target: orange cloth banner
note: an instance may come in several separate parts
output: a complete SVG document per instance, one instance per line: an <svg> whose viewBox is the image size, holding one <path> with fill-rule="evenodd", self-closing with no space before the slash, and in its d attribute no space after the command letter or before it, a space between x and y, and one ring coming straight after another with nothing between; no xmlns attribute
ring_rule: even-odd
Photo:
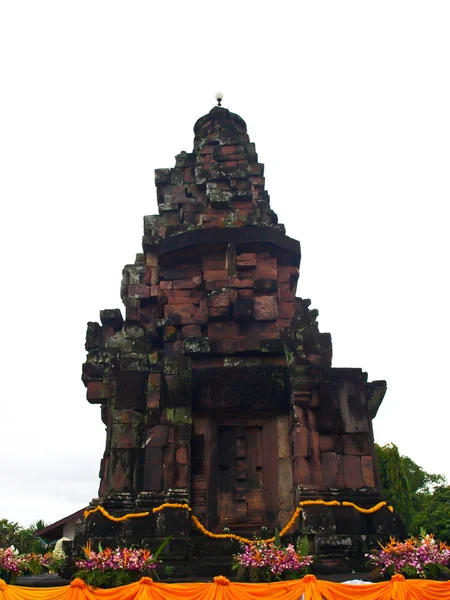
<svg viewBox="0 0 450 600"><path fill-rule="evenodd" d="M304 600L450 600L450 581L440 582L428 580L407 580L401 575L394 575L390 581L375 584L359 585L343 584L317 580L314 575L308 575L298 580L256 584L231 582L223 576L214 577L214 583L191 583L171 584L155 582L151 578L143 577L139 582L112 589L91 588L80 579L73 580L68 587L36 588L8 585L0 579L0 600L265 600L300 600L303 594Z"/></svg>

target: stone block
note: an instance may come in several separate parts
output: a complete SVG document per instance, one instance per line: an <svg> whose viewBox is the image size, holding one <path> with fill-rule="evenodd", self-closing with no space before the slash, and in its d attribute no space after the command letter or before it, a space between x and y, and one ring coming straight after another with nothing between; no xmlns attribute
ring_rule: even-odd
<svg viewBox="0 0 450 600"><path fill-rule="evenodd" d="M237 289L248 288L253 288L254 284L254 280L250 278L240 278L234 275L233 275L231 276L230 276L226 285L229 283L229 286L233 288L239 288Z"/></svg>
<svg viewBox="0 0 450 600"><path fill-rule="evenodd" d="M337 487L337 477L338 469L336 457L336 453L332 452L321 452L322 477L323 485L326 487Z"/></svg>
<svg viewBox="0 0 450 600"><path fill-rule="evenodd" d="M208 312L209 317L212 319L218 319L222 320L225 319L229 319L230 315L230 311L229 307L209 307Z"/></svg>
<svg viewBox="0 0 450 600"><path fill-rule="evenodd" d="M256 266L255 279L277 279L277 258L264 258L256 257Z"/></svg>
<svg viewBox="0 0 450 600"><path fill-rule="evenodd" d="M134 450L128 450L115 450L111 456L109 467L110 477L110 482L109 491L118 492L128 492L132 490L134 478L135 464L136 463L135 458L132 454Z"/></svg>
<svg viewBox="0 0 450 600"><path fill-rule="evenodd" d="M374 471L373 460L371 455L361 456L361 463L363 482L365 486L370 487L375 487Z"/></svg>
<svg viewBox="0 0 450 600"><path fill-rule="evenodd" d="M289 266L278 266L278 270L277 274L279 283L286 283L290 284L293 278L298 278L299 271L297 267Z"/></svg>
<svg viewBox="0 0 450 600"><path fill-rule="evenodd" d="M166 446L168 442L168 425L155 425L147 430L146 447L153 447Z"/></svg>
<svg viewBox="0 0 450 600"><path fill-rule="evenodd" d="M175 457L176 462L180 465L188 465L190 457L189 446L181 446L176 450Z"/></svg>
<svg viewBox="0 0 450 600"><path fill-rule="evenodd" d="M235 354L238 350L238 340L229 338L219 339L211 342L210 347L212 352L220 354Z"/></svg>
<svg viewBox="0 0 450 600"><path fill-rule="evenodd" d="M208 338L212 341L218 341L222 340L226 338L235 338L239 335L237 323L231 321L229 322L216 322L208 324Z"/></svg>
<svg viewBox="0 0 450 600"><path fill-rule="evenodd" d="M105 401L110 398L111 394L110 383L104 383L101 381L89 381L87 384L87 399L90 403L95 404L101 403Z"/></svg>
<svg viewBox="0 0 450 600"><path fill-rule="evenodd" d="M343 468L342 455L337 454L336 457L337 472L336 479L336 487L341 488L345 487L344 486L344 479Z"/></svg>
<svg viewBox="0 0 450 600"><path fill-rule="evenodd" d="M253 314L255 319L258 320L269 321L276 320L278 316L277 303L276 297L272 296L256 296L254 299L254 307Z"/></svg>
<svg viewBox="0 0 450 600"><path fill-rule="evenodd" d="M168 290L164 292L168 299L168 303L172 305L177 304L184 304L188 305L193 304L199 305L200 299L192 296L191 293L199 290L188 290L184 289L182 290Z"/></svg>
<svg viewBox="0 0 450 600"><path fill-rule="evenodd" d="M333 512L329 507L319 506L305 506L302 511L301 528L302 534L306 535L329 534L335 534L336 530L336 520Z"/></svg>
<svg viewBox="0 0 450 600"><path fill-rule="evenodd" d="M305 427L300 426L293 429L290 435L291 439L291 443L292 453L293 457L300 457L307 458L310 454L310 435L309 430Z"/></svg>
<svg viewBox="0 0 450 600"><path fill-rule="evenodd" d="M188 423L181 423L177 422L179 423L175 423L171 429L173 436L173 441L180 442L190 442L191 438L191 432L192 426Z"/></svg>
<svg viewBox="0 0 450 600"><path fill-rule="evenodd" d="M162 490L163 474L163 451L162 447L147 446L145 449L144 476L144 491L158 491Z"/></svg>
<svg viewBox="0 0 450 600"><path fill-rule="evenodd" d="M212 350L208 338L202 337L190 337L184 339L183 344L183 349L185 354L201 354L208 353Z"/></svg>
<svg viewBox="0 0 450 600"><path fill-rule="evenodd" d="M163 168L165 169L155 169L155 185L157 186L161 185L168 184L170 180L170 169Z"/></svg>
<svg viewBox="0 0 450 600"><path fill-rule="evenodd" d="M287 319L291 320L294 315L295 310L295 306L293 302L290 302L280 301L278 305L278 315L280 318Z"/></svg>
<svg viewBox="0 0 450 600"><path fill-rule="evenodd" d="M124 408L132 408L140 410L145 410L146 401L144 391L144 373L141 371L120 371L115 374L116 384L116 391L115 408L121 409Z"/></svg>
<svg viewBox="0 0 450 600"><path fill-rule="evenodd" d="M222 271L226 270L225 261L225 256L218 259L215 257L210 258L207 256L202 258L202 267L204 271Z"/></svg>
<svg viewBox="0 0 450 600"><path fill-rule="evenodd" d="M367 433L369 430L368 407L364 384L364 375L361 373L354 374L350 372L347 378L344 374L337 381L337 388L340 410L346 433Z"/></svg>
<svg viewBox="0 0 450 600"><path fill-rule="evenodd" d="M244 269L255 268L257 263L256 262L256 253L243 253L236 256L236 265L238 269Z"/></svg>
<svg viewBox="0 0 450 600"><path fill-rule="evenodd" d="M178 335L178 331L176 327L172 325L168 325L163 328L163 338L165 342L169 342L174 341L177 339Z"/></svg>
<svg viewBox="0 0 450 600"><path fill-rule="evenodd" d="M112 437L112 448L127 449L138 448L141 444L140 426L137 424L113 424Z"/></svg>
<svg viewBox="0 0 450 600"><path fill-rule="evenodd" d="M145 262L146 266L150 268L154 268L159 266L159 256L157 252L146 252L145 255Z"/></svg>
<svg viewBox="0 0 450 600"><path fill-rule="evenodd" d="M323 486L322 479L322 471L321 464L319 458L314 458L312 455L309 459L310 477L311 482L315 487L319 488Z"/></svg>
<svg viewBox="0 0 450 600"><path fill-rule="evenodd" d="M142 411L137 411L130 409L123 410L112 410L113 424L140 424L142 421Z"/></svg>
<svg viewBox="0 0 450 600"><path fill-rule="evenodd" d="M294 303L295 299L295 292L288 289L283 289L282 286L286 284L280 284L279 282L279 297L280 301L287 302L291 303L290 302Z"/></svg>
<svg viewBox="0 0 450 600"><path fill-rule="evenodd" d="M320 451L323 452L332 452L334 449L334 441L332 436L330 435L319 435L319 443Z"/></svg>
<svg viewBox="0 0 450 600"><path fill-rule="evenodd" d="M368 434L347 434L342 436L343 444L344 454L353 455L360 455L369 454L371 449L368 437Z"/></svg>
<svg viewBox="0 0 450 600"><path fill-rule="evenodd" d="M189 168L185 168L183 178L185 183L193 183L195 182L195 178L194 169L193 167L187 167Z"/></svg>
<svg viewBox="0 0 450 600"><path fill-rule="evenodd" d="M186 325L182 327L182 338L184 339L192 337L201 337L201 329L200 325Z"/></svg>
<svg viewBox="0 0 450 600"><path fill-rule="evenodd" d="M171 321L175 323L181 325L185 325L190 324L194 321L194 316L197 310L194 304L167 304L164 308L164 316L169 317Z"/></svg>
<svg viewBox="0 0 450 600"><path fill-rule="evenodd" d="M205 270L203 271L203 275L205 280L224 280L228 278L228 271L224 269L222 270Z"/></svg>
<svg viewBox="0 0 450 600"><path fill-rule="evenodd" d="M254 279L253 285L254 289L258 292L267 294L276 292L278 288L278 283L276 279Z"/></svg>
<svg viewBox="0 0 450 600"><path fill-rule="evenodd" d="M309 464L307 459L303 457L295 457L293 461L293 481L294 485L308 484L311 482Z"/></svg>
<svg viewBox="0 0 450 600"><path fill-rule="evenodd" d="M253 318L254 301L253 297L243 297L239 296L233 306L233 318L237 320L249 320Z"/></svg>
<svg viewBox="0 0 450 600"><path fill-rule="evenodd" d="M151 389L155 389L160 387L161 381L161 374L159 373L150 373L148 377L148 388Z"/></svg>
<svg viewBox="0 0 450 600"><path fill-rule="evenodd" d="M278 326L280 330L287 327L290 327L291 323L291 319L280 319L280 318L277 320Z"/></svg>
<svg viewBox="0 0 450 600"><path fill-rule="evenodd" d="M227 279L223 280L207 280L205 283L205 289L208 291L221 290L227 287L228 283Z"/></svg>
<svg viewBox="0 0 450 600"><path fill-rule="evenodd" d="M139 299L131 298L126 298L126 320L130 322L138 322L140 319L140 304Z"/></svg>
<svg viewBox="0 0 450 600"><path fill-rule="evenodd" d="M190 470L188 465L181 465L176 463L174 467L174 485L176 489L185 488L189 488L189 472Z"/></svg>
<svg viewBox="0 0 450 600"><path fill-rule="evenodd" d="M342 463L344 482L345 487L353 489L358 489L365 486L362 477L361 460L360 456L348 455L344 455L342 458Z"/></svg>
<svg viewBox="0 0 450 600"><path fill-rule="evenodd" d="M208 295L207 299L209 307L219 308L228 307L230 303L230 297L229 290L224 290L220 291L214 291ZM236 296L236 291L235 294Z"/></svg>
<svg viewBox="0 0 450 600"><path fill-rule="evenodd" d="M319 433L315 430L312 429L310 432L310 450L311 456L317 459L319 459L320 455L320 448Z"/></svg>
<svg viewBox="0 0 450 600"><path fill-rule="evenodd" d="M190 278L174 280L173 283L173 289L192 289L200 287L202 283L202 275L195 275Z"/></svg>

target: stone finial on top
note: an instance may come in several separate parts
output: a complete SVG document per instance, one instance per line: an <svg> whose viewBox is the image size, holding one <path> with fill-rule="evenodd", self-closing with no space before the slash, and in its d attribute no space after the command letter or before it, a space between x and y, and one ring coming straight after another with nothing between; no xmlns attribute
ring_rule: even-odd
<svg viewBox="0 0 450 600"><path fill-rule="evenodd" d="M222 92L217 92L215 95L215 97L217 101L217 105L220 107L221 107L221 103L223 99L224 96Z"/></svg>

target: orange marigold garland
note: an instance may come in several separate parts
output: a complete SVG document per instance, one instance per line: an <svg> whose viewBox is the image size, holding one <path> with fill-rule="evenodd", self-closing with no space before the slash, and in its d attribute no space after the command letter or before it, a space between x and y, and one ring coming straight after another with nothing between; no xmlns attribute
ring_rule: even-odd
<svg viewBox="0 0 450 600"><path fill-rule="evenodd" d="M379 510L385 506L392 512L394 510L392 506L387 506L387 503L383 501L368 509L360 507L351 502L328 501L320 500L306 500L300 502L289 521L279 533L280 537L284 536L292 527L299 516L303 506L312 506L316 505L329 506L348 506L353 508L359 512L365 514L371 514ZM255 541L230 533L215 534L206 529L195 515L191 515L192 522L203 534L211 538L218 539L233 539L242 543L251 544ZM122 522L132 518L148 517L151 514L149 511L140 513L129 513L120 517L115 517L100 505L95 508L84 512L85 518L98 511L104 516L110 520L116 522ZM152 509L152 513L155 514L167 508L183 509L191 512L192 508L188 504L174 503L164 503L159 506ZM275 537L264 540L269 543L275 541Z"/></svg>

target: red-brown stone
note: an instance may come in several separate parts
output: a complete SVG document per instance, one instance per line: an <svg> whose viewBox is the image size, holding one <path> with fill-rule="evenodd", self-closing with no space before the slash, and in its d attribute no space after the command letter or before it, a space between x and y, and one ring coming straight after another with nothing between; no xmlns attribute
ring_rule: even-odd
<svg viewBox="0 0 450 600"><path fill-rule="evenodd" d="M361 456L361 462L363 482L365 486L370 487L375 487L374 473L373 460L371 455Z"/></svg>
<svg viewBox="0 0 450 600"><path fill-rule="evenodd" d="M222 340L226 338L233 338L238 336L238 327L237 323L233 322L214 322L208 324L208 336L210 340Z"/></svg>
<svg viewBox="0 0 450 600"><path fill-rule="evenodd" d="M358 489L364 486L363 478L362 477L361 460L360 456L348 455L344 455L342 458L342 463L344 482L345 486L352 489Z"/></svg>
<svg viewBox="0 0 450 600"><path fill-rule="evenodd" d="M277 306L277 301L276 297L272 296L256 296L254 299L254 308L253 312L255 320L260 320L267 321L276 320L278 315Z"/></svg>
<svg viewBox="0 0 450 600"><path fill-rule="evenodd" d="M168 429L169 429L167 425L156 425L148 430L147 435L146 446L166 446L168 442Z"/></svg>
<svg viewBox="0 0 450 600"><path fill-rule="evenodd" d="M176 462L181 465L188 465L189 461L189 447L187 446L182 446L176 450Z"/></svg>

